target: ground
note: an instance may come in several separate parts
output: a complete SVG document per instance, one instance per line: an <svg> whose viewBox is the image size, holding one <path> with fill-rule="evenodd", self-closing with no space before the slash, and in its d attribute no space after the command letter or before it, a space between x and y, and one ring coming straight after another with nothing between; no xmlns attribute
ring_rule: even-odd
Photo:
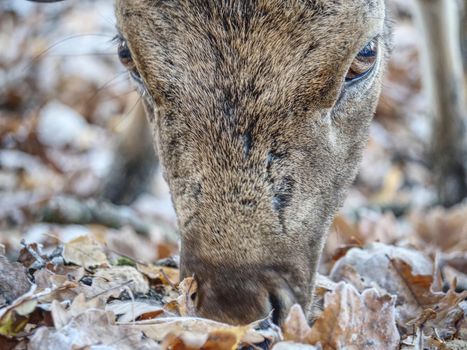
<svg viewBox="0 0 467 350"><path fill-rule="evenodd" d="M310 329L299 306L294 307L282 329L265 319L248 326L237 327L196 318L190 296L197 290L191 278L179 282L177 266L178 238L175 218L166 186L157 174L153 186L130 206L115 206L98 199L112 159L113 142L126 121L138 96L116 58L115 33L111 0L72 2L43 6L21 1L0 2L0 349L230 349L234 348L263 349L467 349L467 204L447 209L438 207L427 158L430 130L420 78L416 30L408 17L399 17L395 27L395 46L381 98L359 175L330 233L320 267L316 300L316 319Z"/></svg>

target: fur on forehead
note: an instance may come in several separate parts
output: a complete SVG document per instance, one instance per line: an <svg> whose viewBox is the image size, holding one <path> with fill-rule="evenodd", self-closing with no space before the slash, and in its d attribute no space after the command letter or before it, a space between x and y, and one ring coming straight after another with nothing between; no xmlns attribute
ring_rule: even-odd
<svg viewBox="0 0 467 350"><path fill-rule="evenodd" d="M354 56L372 37L380 33L383 23L384 13L375 13L382 8L374 4L383 0L249 0L241 1L223 0L179 0L165 1L143 0L129 1L117 0L117 15L121 31L128 41L139 69L146 74L145 79L148 86L155 87L155 94L163 93L166 83L183 74L184 87L194 83L201 89L203 83L212 85L204 87L211 92L214 79L199 79L199 72L217 71L208 65L217 65L222 60L222 71L238 74L238 62L243 62L242 70L245 76L263 75L266 65L271 80L278 82L272 89L290 92L290 96L282 96L286 101L291 96L307 95L311 103L318 103L325 107L331 107L348 67ZM283 87L281 81L284 76L299 81L299 85L284 81ZM176 91L171 83L174 97L187 97L185 92ZM200 70L198 65L206 65L205 69ZM352 33L351 37L341 33ZM287 83L288 89L283 89ZM266 86L261 91L268 90ZM271 95L277 94L271 90Z"/></svg>

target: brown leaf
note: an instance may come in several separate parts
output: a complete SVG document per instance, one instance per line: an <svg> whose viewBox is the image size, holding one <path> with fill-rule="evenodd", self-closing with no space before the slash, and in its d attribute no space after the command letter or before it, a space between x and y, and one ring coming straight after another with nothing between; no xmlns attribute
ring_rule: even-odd
<svg viewBox="0 0 467 350"><path fill-rule="evenodd" d="M398 307L398 323L401 328L406 328L410 329L414 324L416 327L425 326L425 335L433 335L433 329L437 330L436 337L443 339L448 339L458 332L456 325L464 316L464 311L458 306L467 296L467 291L460 293L455 292L455 284L447 293L435 292L431 288L434 280L433 276L414 274L411 266L402 260L396 259L391 259L392 266L400 276L401 280L401 285L405 286L404 304Z"/></svg>
<svg viewBox="0 0 467 350"><path fill-rule="evenodd" d="M180 277L179 269L163 266L158 266L150 264L137 264L137 268L141 273L145 275L151 280L160 281L158 282L166 285L173 286L178 285Z"/></svg>
<svg viewBox="0 0 467 350"><path fill-rule="evenodd" d="M180 295L177 299L179 308L179 312L181 316L196 316L196 309L194 303L194 297L197 292L197 283L194 278L188 277L183 280L179 285L179 289Z"/></svg>
<svg viewBox="0 0 467 350"><path fill-rule="evenodd" d="M301 343L305 343L307 335L311 329L308 324L307 320L301 306L296 304L292 306L287 317L283 326L283 330L284 340L296 342Z"/></svg>
<svg viewBox="0 0 467 350"><path fill-rule="evenodd" d="M325 300L325 309L312 328L307 337L308 343L313 344L320 343L324 350L329 349L371 349L378 350L383 349L390 350L399 348L400 337L395 324L395 299L389 295L380 295L376 289L365 290L361 295L350 285L341 282L334 292L327 294Z"/></svg>
<svg viewBox="0 0 467 350"><path fill-rule="evenodd" d="M165 318L159 318L148 321L141 321L127 325L134 327L143 332L150 338L159 342L163 341L168 337L174 336L181 339L199 339L200 335L209 336L205 340L211 335L219 335L219 339L224 337L225 334L233 334L236 336L239 343L252 345L262 343L266 338L274 340L280 337L275 333L279 331L273 328L269 334L256 329L257 325L256 323L246 326L233 326L207 319L192 317L169 317ZM184 345L189 344L184 340ZM214 341L215 337L210 339ZM232 337L229 335L228 338Z"/></svg>
<svg viewBox="0 0 467 350"><path fill-rule="evenodd" d="M14 350L18 344L19 342L19 341L15 339L11 339L0 335L0 349L5 350Z"/></svg>
<svg viewBox="0 0 467 350"><path fill-rule="evenodd" d="M418 213L411 216L411 221L419 236L427 243L448 252L459 251L463 252L467 251L467 206L463 205L459 205L450 209L438 208L434 209L427 214Z"/></svg>
<svg viewBox="0 0 467 350"><path fill-rule="evenodd" d="M208 338L201 348L203 350L226 350L237 349L238 345L241 338L245 332L245 330L236 329L234 330L219 330L211 332L208 336Z"/></svg>

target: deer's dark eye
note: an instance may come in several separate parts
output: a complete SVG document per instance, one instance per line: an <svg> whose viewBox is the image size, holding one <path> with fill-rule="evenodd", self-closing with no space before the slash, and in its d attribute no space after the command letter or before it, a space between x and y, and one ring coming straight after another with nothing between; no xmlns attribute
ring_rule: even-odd
<svg viewBox="0 0 467 350"><path fill-rule="evenodd" d="M118 38L119 42L117 52L118 52L118 56L122 64L130 73L133 78L139 82L140 82L141 78L140 74L137 70L136 66L132 57L132 55L127 43L123 38L119 37Z"/></svg>
<svg viewBox="0 0 467 350"><path fill-rule="evenodd" d="M117 52L121 63L124 66L129 70L134 69L134 63L132 57L131 52L125 40L121 40L119 43Z"/></svg>
<svg viewBox="0 0 467 350"><path fill-rule="evenodd" d="M355 58L350 67L346 76L345 81L348 83L352 83L357 81L367 76L371 72L375 65L378 57L378 42L376 38L375 38L364 47L358 54Z"/></svg>

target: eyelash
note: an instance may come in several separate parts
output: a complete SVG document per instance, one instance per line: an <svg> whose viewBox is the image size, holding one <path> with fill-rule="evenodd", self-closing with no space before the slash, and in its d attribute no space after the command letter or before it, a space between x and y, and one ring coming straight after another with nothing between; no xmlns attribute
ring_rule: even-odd
<svg viewBox="0 0 467 350"><path fill-rule="evenodd" d="M354 59L347 73L345 80L348 86L358 82L367 77L374 69L377 64L378 59L379 55L379 47L380 49L379 37L375 37L360 51Z"/></svg>

